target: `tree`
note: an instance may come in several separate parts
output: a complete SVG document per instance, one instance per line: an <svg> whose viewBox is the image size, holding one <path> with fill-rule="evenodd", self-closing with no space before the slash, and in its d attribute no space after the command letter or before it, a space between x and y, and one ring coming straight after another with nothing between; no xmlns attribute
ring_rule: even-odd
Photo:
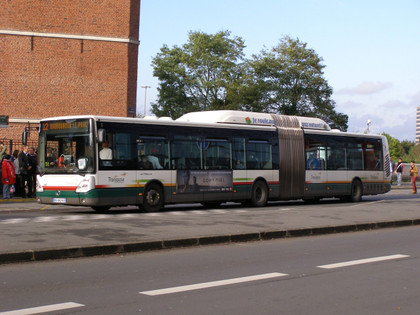
<svg viewBox="0 0 420 315"><path fill-rule="evenodd" d="M283 38L278 45L270 50L263 50L260 55L254 55L251 60L244 60L244 41L239 37L230 38L230 32L223 31L212 35L199 32L190 32L188 42L181 47L170 48L163 46L152 62L155 76L159 78L158 99L152 106L152 112L158 116L168 116L175 118L192 111L227 109L236 109L251 111L315 117L323 119L333 128L347 130L348 116L335 111L335 102L331 99L332 89L323 76L324 65L314 50L308 49L306 44L288 37Z"/></svg>
<svg viewBox="0 0 420 315"><path fill-rule="evenodd" d="M395 161L399 159L399 158L403 158L404 152L404 150L400 143L401 142L397 139L384 132L381 134L383 135L387 138L389 149L390 156L393 161Z"/></svg>
<svg viewBox="0 0 420 315"><path fill-rule="evenodd" d="M170 49L165 45L153 60L154 76L159 78L158 97L157 103L152 104L152 112L158 116L169 116L175 119L187 112L195 111L225 109L240 109L240 96L239 91L242 80L242 66L244 43L242 39L238 37L230 38L230 32L222 31L213 35L197 32L190 32L188 42L180 48L176 46Z"/></svg>
<svg viewBox="0 0 420 315"><path fill-rule="evenodd" d="M404 156L405 161L409 162L410 161L414 160L416 163L420 163L420 145L419 143L415 144L414 142L404 141L402 143L404 147L404 142L408 142L412 144L408 151L407 155Z"/></svg>
<svg viewBox="0 0 420 315"><path fill-rule="evenodd" d="M335 103L331 97L333 91L323 76L323 71L325 67L322 63L322 58L317 55L313 49L308 49L306 44L288 37L284 37L277 46L269 50L265 49L258 55L254 55L249 64L251 71L248 84L251 90L259 90L258 102L265 112L269 112L290 115L310 116L322 118L333 127L347 131L348 116L334 111ZM249 109L253 109L256 99L244 106Z"/></svg>

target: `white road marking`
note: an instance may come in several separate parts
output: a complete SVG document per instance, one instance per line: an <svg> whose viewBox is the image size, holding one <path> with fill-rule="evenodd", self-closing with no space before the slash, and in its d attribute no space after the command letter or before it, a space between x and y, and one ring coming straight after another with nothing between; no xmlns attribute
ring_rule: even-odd
<svg viewBox="0 0 420 315"><path fill-rule="evenodd" d="M12 224L25 223L30 221L30 219L28 218L17 218L13 219L8 219L1 221L1 223L6 224Z"/></svg>
<svg viewBox="0 0 420 315"><path fill-rule="evenodd" d="M62 220L65 221L75 221L87 218L87 216L79 215L72 215L68 216L62 217Z"/></svg>
<svg viewBox="0 0 420 315"><path fill-rule="evenodd" d="M349 208L365 206L374 204L383 202L386 200L377 200L379 201L374 201L358 203L351 205L347 205L337 207L339 208Z"/></svg>
<svg viewBox="0 0 420 315"><path fill-rule="evenodd" d="M37 307L23 309L17 310L12 311L0 312L0 315L23 315L36 314L49 312L62 310L80 307L86 306L85 305L77 303L71 302L67 302L69 303L64 303L49 305Z"/></svg>
<svg viewBox="0 0 420 315"><path fill-rule="evenodd" d="M91 219L96 220L107 219L111 217L109 215L101 214L96 214L98 215L94 215L88 218Z"/></svg>
<svg viewBox="0 0 420 315"><path fill-rule="evenodd" d="M158 216L162 216L162 213L145 213L142 215L147 216L149 216L153 217Z"/></svg>
<svg viewBox="0 0 420 315"><path fill-rule="evenodd" d="M206 214L206 211L198 210L192 210L194 211L189 211L189 213L203 215L201 214Z"/></svg>
<svg viewBox="0 0 420 315"><path fill-rule="evenodd" d="M410 255L405 255L398 254L394 255L385 256L370 258L357 260L338 263L324 265L318 266L318 268L329 269L339 268L344 267L356 265L382 261L406 258L410 257Z"/></svg>
<svg viewBox="0 0 420 315"><path fill-rule="evenodd" d="M175 211L173 212L169 212L167 213L173 215L177 216L181 216L186 215L186 213L181 211Z"/></svg>
<svg viewBox="0 0 420 315"><path fill-rule="evenodd" d="M215 210L210 210L207 212L219 214L223 214L227 213L227 210L223 210L213 209Z"/></svg>
<svg viewBox="0 0 420 315"><path fill-rule="evenodd" d="M126 218L134 218L139 216L139 214L121 214L123 215L120 215L118 216L125 219ZM107 217L109 217L108 214Z"/></svg>
<svg viewBox="0 0 420 315"><path fill-rule="evenodd" d="M46 217L36 217L34 221L35 222L39 223L44 222L50 222L55 221L59 219L59 217L56 217L48 216Z"/></svg>
<svg viewBox="0 0 420 315"><path fill-rule="evenodd" d="M279 277L286 276L288 275L286 274L276 272L270 273L258 275L229 279L217 281L208 282L182 286L146 291L138 292L141 294L152 296L168 294L201 289L227 285L248 282L261 280Z"/></svg>
<svg viewBox="0 0 420 315"><path fill-rule="evenodd" d="M245 213L249 212L249 210L233 210L234 213Z"/></svg>
<svg viewBox="0 0 420 315"><path fill-rule="evenodd" d="M277 210L284 211L289 211L293 209L289 208L280 208Z"/></svg>
<svg viewBox="0 0 420 315"><path fill-rule="evenodd" d="M75 221L88 219L91 220L104 220L112 218L125 219L137 218L142 216L157 217L165 215L163 214L168 214L176 216L185 216L189 214L199 215L208 214L215 214L238 213L246 213L250 210L232 210L214 209L212 210L175 211L160 213L154 213L124 214L112 216L105 214L81 215L52 216L45 216L29 218L19 218L0 220L0 224L15 224L32 222L39 223L43 223L57 221ZM279 209L282 210L291 210L289 209Z"/></svg>

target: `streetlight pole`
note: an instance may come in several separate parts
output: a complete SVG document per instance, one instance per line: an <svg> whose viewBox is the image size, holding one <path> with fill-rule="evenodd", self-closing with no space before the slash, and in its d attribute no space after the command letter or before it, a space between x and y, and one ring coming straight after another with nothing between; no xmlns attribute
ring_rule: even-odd
<svg viewBox="0 0 420 315"><path fill-rule="evenodd" d="M147 89L152 87L149 86L142 86L140 87L145 89L144 100L144 114L143 119L146 115L146 101Z"/></svg>
<svg viewBox="0 0 420 315"><path fill-rule="evenodd" d="M370 127L371 121L370 118L367 122L367 125L366 132L364 133L369 134L370 132Z"/></svg>

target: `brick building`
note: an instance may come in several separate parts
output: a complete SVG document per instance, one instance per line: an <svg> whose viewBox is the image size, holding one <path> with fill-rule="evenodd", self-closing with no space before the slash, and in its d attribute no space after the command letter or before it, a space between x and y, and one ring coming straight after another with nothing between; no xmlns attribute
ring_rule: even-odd
<svg viewBox="0 0 420 315"><path fill-rule="evenodd" d="M0 4L0 115L10 116L8 128L0 128L0 140L13 140L20 143L23 128L28 126L35 127L39 119L54 116L81 114L93 114L119 116L134 116L136 112L137 60L138 56L140 0L111 0L93 1L71 0L50 1L46 0L6 0ZM29 138L36 142L37 132L32 128Z"/></svg>

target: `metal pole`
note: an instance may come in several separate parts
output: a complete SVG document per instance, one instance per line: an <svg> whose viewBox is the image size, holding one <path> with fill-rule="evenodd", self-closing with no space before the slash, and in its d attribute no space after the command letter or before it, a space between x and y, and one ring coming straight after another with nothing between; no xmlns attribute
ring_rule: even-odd
<svg viewBox="0 0 420 315"><path fill-rule="evenodd" d="M143 117L147 116L146 115L146 101L147 89L152 87L148 86L142 86L140 87L145 89L144 102L144 115Z"/></svg>

